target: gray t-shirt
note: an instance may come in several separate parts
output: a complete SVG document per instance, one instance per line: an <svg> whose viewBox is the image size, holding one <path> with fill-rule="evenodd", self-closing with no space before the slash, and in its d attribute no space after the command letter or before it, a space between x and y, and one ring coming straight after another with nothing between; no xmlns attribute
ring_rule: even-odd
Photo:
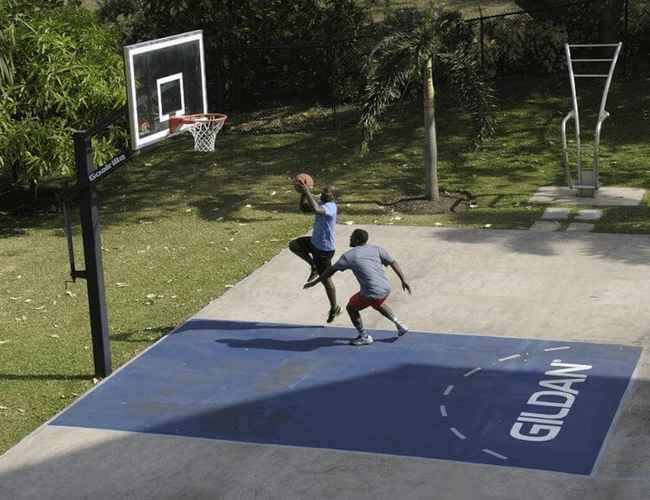
<svg viewBox="0 0 650 500"><path fill-rule="evenodd" d="M383 267L393 263L394 259L390 255L385 249L379 246L366 244L360 246L354 247L343 254L339 259L334 266L337 270L342 271L349 269L352 270L360 285L360 291L363 296L373 299L384 298L390 294L391 288Z"/></svg>

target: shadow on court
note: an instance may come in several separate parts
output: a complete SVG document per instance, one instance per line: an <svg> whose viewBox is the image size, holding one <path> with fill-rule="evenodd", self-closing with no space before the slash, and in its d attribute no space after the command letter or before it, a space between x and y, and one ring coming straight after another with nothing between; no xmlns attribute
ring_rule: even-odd
<svg viewBox="0 0 650 500"><path fill-rule="evenodd" d="M37 434L39 456L15 466L20 450L0 458L0 493L9 498L36 498L54 490L54 498L82 498L101 493L102 486L113 495L138 492L138 498L169 498L192 491L196 498L209 498L188 485L211 485L211 494L226 497L230 491L251 491L257 487L276 488L277 498L305 498L301 493L292 493L306 456L319 457L310 467L321 479L335 482L353 469L373 484L401 484L395 474L367 464L390 461L393 471L420 470L419 484L429 484L432 473L454 490L465 483L439 477L440 470L464 463L498 465L513 482L517 476L510 467L577 474L572 484L577 484L596 467L616 477L635 479L646 462L648 433L636 407L648 398L649 385L641 380L627 385L640 353L640 348L599 344L411 332L392 345L393 332L371 331L379 343L355 349L345 342L355 334L353 329L208 320L194 320L167 337L91 391ZM555 438L541 442L513 438L512 430L524 410L548 414ZM614 431L609 431L627 388L628 403ZM521 434L534 437L550 431L524 423ZM617 443L608 447L606 461L600 457L606 437L615 432ZM621 436L632 431L637 443L619 444ZM399 461L397 457L445 460L441 462ZM267 483L281 469L287 481ZM467 468L465 476L476 479L481 469ZM549 405L529 405L533 395ZM327 454L327 449L364 454ZM498 470L489 468L491 477L504 479ZM245 487L239 485L238 473L248 478ZM565 408L563 419L550 417ZM556 394L538 394L552 387ZM128 437L113 431L130 431ZM545 475L545 494L550 485Z"/></svg>

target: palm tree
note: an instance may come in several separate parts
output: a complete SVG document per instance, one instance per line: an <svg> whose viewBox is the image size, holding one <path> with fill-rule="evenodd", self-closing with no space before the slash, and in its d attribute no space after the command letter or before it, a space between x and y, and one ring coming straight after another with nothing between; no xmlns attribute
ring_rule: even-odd
<svg viewBox="0 0 650 500"><path fill-rule="evenodd" d="M0 86L7 84L12 84L15 70L12 55L12 51L15 44L15 29L11 15L11 8L16 6L14 0L8 0L0 11Z"/></svg>
<svg viewBox="0 0 650 500"><path fill-rule="evenodd" d="M493 120L491 114L493 98L492 89L483 78L472 43L472 31L462 20L459 13L445 11L432 5L426 10L403 9L395 12L385 20L387 33L370 53L365 68L368 77L366 89L363 99L360 123L364 133L362 151L366 152L374 135L380 128L379 118L389 106L405 96L410 95L414 84L420 84L422 88L425 138L424 157L426 176L425 199L439 201L439 192L437 170L437 156L434 73L444 76L461 105L469 112L473 119L476 145L493 133Z"/></svg>

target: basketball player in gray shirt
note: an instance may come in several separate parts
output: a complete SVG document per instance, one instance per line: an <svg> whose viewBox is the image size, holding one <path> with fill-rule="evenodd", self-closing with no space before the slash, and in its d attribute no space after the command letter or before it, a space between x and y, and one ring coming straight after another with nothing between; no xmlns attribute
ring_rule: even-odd
<svg viewBox="0 0 650 500"><path fill-rule="evenodd" d="M408 328L398 320L393 311L384 303L391 291L390 284L382 267L390 266L400 278L403 290L411 293L410 287L406 281L398 264L383 247L367 244L369 234L363 229L355 229L350 238L351 249L344 253L334 265L327 268L318 278L306 283L303 288L311 288L323 280L328 279L337 271L352 270L360 285L360 291L351 297L347 306L347 310L352 322L359 333L358 337L351 341L351 345L370 345L374 340L364 329L360 311L370 306L379 312L385 317L395 324L399 337L408 332Z"/></svg>

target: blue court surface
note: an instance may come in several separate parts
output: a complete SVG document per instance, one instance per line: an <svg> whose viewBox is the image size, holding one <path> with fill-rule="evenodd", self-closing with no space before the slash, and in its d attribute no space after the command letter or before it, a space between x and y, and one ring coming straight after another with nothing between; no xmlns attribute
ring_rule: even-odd
<svg viewBox="0 0 650 500"><path fill-rule="evenodd" d="M431 458L582 474L591 474L640 355L639 347L450 334L410 333L395 342L393 331L371 331L377 342L368 347L352 347L346 343L356 335L353 329L194 319L157 344L56 418L52 424L217 439L242 442L308 447Z"/></svg>

